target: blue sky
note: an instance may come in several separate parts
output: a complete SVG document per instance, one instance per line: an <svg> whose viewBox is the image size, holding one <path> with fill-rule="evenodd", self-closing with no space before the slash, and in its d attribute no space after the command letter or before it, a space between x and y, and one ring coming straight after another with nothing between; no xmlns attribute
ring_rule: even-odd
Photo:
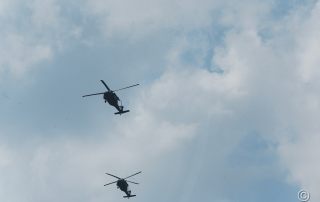
<svg viewBox="0 0 320 202"><path fill-rule="evenodd" d="M32 0L27 3L20 0L1 0L0 5L0 145L0 202L64 202L123 201L122 193L114 187L104 187L112 178L103 173L108 172L124 177L142 169L142 174L133 178L141 185L131 187L137 197L130 199L136 201L190 201L241 202L298 201L297 193L301 188L310 191L313 201L318 201L320 196L317 192L320 180L318 159L320 96L319 63L320 5L318 1L262 1L254 0L234 1L206 0L196 1L142 0L132 1L90 0L73 1L51 0ZM122 116L114 116L115 109L105 104L102 97L81 98L85 94L104 91L99 79L104 79L113 90L139 82L141 86L117 93L130 112Z"/></svg>

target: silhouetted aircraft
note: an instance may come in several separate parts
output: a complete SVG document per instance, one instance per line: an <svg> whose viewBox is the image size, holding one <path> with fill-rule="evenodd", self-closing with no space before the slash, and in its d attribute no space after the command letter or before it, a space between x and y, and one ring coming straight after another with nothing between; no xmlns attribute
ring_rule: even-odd
<svg viewBox="0 0 320 202"><path fill-rule="evenodd" d="M101 81L105 87L106 87L108 91L104 92L91 94L82 96L83 97L85 97L90 96L103 94L103 99L104 97L105 102L107 102L111 105L113 106L119 111L114 114L121 114L129 112L129 110L123 110L124 106L123 108L121 101L117 95L116 96L115 92L118 91L129 88L139 85L139 84L132 85L130 86L115 90L111 90L102 79Z"/></svg>
<svg viewBox="0 0 320 202"><path fill-rule="evenodd" d="M128 189L128 185L129 186L127 182L129 182L135 184L140 184L132 181L126 180L127 179L141 173L141 172L142 171L138 172L125 178L121 178L111 174L107 173L106 174L111 176L117 178L117 180L110 183L105 184L104 186L105 186L115 183L117 184L117 188L120 188L120 190L126 193L126 196L122 196L125 198L135 197L137 195L131 195L131 190Z"/></svg>

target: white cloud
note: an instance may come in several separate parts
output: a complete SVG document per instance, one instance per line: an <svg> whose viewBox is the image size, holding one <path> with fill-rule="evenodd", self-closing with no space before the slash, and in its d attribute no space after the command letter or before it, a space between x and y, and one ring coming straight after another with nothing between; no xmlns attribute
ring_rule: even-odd
<svg viewBox="0 0 320 202"><path fill-rule="evenodd" d="M317 22L317 21L320 16L320 5L318 2L310 12L306 20L300 24L296 24L294 31L296 32L297 41L299 50L297 56L300 61L299 65L301 78L302 78L304 82L308 83L309 82L316 82L316 85L319 86L319 83L317 82L320 72L318 67L320 60L315 53L319 52L319 47L318 45L320 40L319 40L318 36L320 32L320 27Z"/></svg>
<svg viewBox="0 0 320 202"><path fill-rule="evenodd" d="M29 68L38 63L44 60L52 59L52 51L51 47L45 44L40 44L36 42L30 42L26 37L22 35L18 35L10 33L10 34L6 35L2 37L2 46L0 50L1 57L0 62L1 71L5 71L7 70L14 75L18 76L22 76L26 72L27 72Z"/></svg>
<svg viewBox="0 0 320 202"><path fill-rule="evenodd" d="M51 58L53 53L50 44L49 44L39 40L39 37L35 37L32 35L30 35L30 30L36 31L36 30L32 23L28 24L28 17L21 15L25 12L25 8L23 3L19 1L10 1L10 3L6 3L6 1L1 3L2 11L2 15L0 15L0 19L3 28L0 32L0 40L2 45L0 49L1 56L0 59L0 72L8 72L13 75L20 76L27 72L29 68L37 64L41 61L47 60ZM26 25L28 28L27 30L23 30Z"/></svg>
<svg viewBox="0 0 320 202"><path fill-rule="evenodd" d="M50 30L59 28L61 27L60 22L61 24L62 19L60 6L58 4L56 0L42 0L44 1L37 0L33 0L30 5L31 15L31 20L36 29L50 29Z"/></svg>
<svg viewBox="0 0 320 202"><path fill-rule="evenodd" d="M301 131L300 137L294 141L289 141L281 142L279 149L280 154L284 164L290 172L290 182L299 184L301 189L308 191L311 195L312 199L313 200L317 201L320 196L318 191L320 176L318 171L320 168L320 163L317 161L318 157L318 145L320 140L319 135L318 129L315 134Z"/></svg>
<svg viewBox="0 0 320 202"><path fill-rule="evenodd" d="M248 28L246 24L240 25L241 29L236 28L227 33L224 46L215 49L213 62L224 70L224 74L215 78L207 82L207 86L216 86L222 93L218 94L206 92L208 98L204 97L200 99L205 105L209 105L211 109L215 108L215 103L220 102L219 109L224 109L232 115L244 120L238 123L228 123L229 127L233 127L239 124L247 130L258 131L267 141L272 142L279 146L279 157L288 171L290 178L294 180L293 184L298 183L301 187L309 190L315 201L319 198L317 191L319 179L317 172L319 168L316 158L317 150L316 145L320 131L318 120L320 98L318 94L319 90L319 71L317 67L320 62L317 58L319 40L316 36L320 35L317 21L319 13L320 4L298 8L283 20L269 25L269 29L274 31L272 38L265 40L260 34L261 29L266 28L257 24ZM179 103L179 107L175 106L175 110L179 110L182 105L180 103L188 103L188 101L178 102L179 98L200 97L192 91L185 94L184 87L193 89L188 83L197 84L196 80L205 81L209 73L205 73L201 76L197 77L199 70L195 70L188 76L181 72L177 73L168 81L162 82L169 86L172 81L171 87L167 86L163 89L180 89L170 96L178 94L174 103ZM177 61L184 47L190 48L190 45L183 45L172 51L174 57L170 57L175 67L182 64ZM236 17L238 21L231 22L241 24L243 20L247 22L246 18ZM182 117L198 117L196 111ZM181 77L185 79L180 86L176 84ZM228 98L239 98L235 102ZM216 112L211 117L218 116ZM189 43L183 40L183 44ZM202 90L196 85L198 90ZM199 111L199 106L195 105ZM237 95L236 97L229 95Z"/></svg>
<svg viewBox="0 0 320 202"><path fill-rule="evenodd" d="M264 42L259 36L257 31L249 31L245 30L233 33L229 33L226 39L226 46L222 49L217 49L215 61L220 67L226 68L227 73L237 72L242 75L242 85L246 90L250 99L246 100L247 104L255 111L252 115L257 115L256 121L261 120L253 127L267 136L264 136L279 145L279 157L290 174L291 182L299 184L301 188L310 191L312 196L312 200L319 200L318 188L319 186L319 177L317 173L319 166L316 159L316 155L318 150L315 144L320 141L318 137L320 130L318 122L319 106L320 99L319 94L319 79L320 73L317 67L320 63L317 56L318 50L317 45L320 42L317 36L319 35L319 27L317 22L320 4L318 3L311 7L303 7L292 13L277 25L282 26L281 31L277 30L274 34L272 38Z"/></svg>
<svg viewBox="0 0 320 202"><path fill-rule="evenodd" d="M144 36L151 33L160 31L164 29L183 30L193 28L191 29L199 28L210 25L212 18L212 12L220 3L220 1L206 1L208 0L198 1L187 0L185 1L170 1L166 0L162 1L158 0L148 1L144 0L134 1L107 1L96 0L92 1L87 1L88 11L102 18L101 19L102 28L105 32L107 36L111 36L122 35L132 37L134 38Z"/></svg>
<svg viewBox="0 0 320 202"><path fill-rule="evenodd" d="M27 3L19 0L12 1L1 1L0 6L0 21L2 25L2 28L0 32L0 42L2 45L0 48L0 73L8 72L8 77L12 76L19 77L23 76L31 70L39 66L40 63L48 61L53 58L56 52L65 48L67 40L74 38L81 39L81 29L63 15L61 11L61 2L57 0L48 0L42 1L34 0Z"/></svg>
<svg viewBox="0 0 320 202"><path fill-rule="evenodd" d="M295 129L294 131L285 131L286 139L282 140L280 144L279 151L284 163L287 167L291 174L290 179L294 182L300 184L301 188L306 190L311 193L312 200L316 201L320 199L318 190L320 179L318 172L320 168L317 159L318 148L320 128L318 122L320 110L319 82L320 74L318 67L320 64L317 54L320 50L317 46L320 42L318 37L320 33L320 27L317 22L320 12L320 5L318 1L299 23L294 25L292 32L296 40L297 45L295 50L296 64L292 67L296 72L296 88L293 89L295 97L290 96L291 103L290 110L293 112L291 117L287 117L291 122L290 127ZM289 132L293 132L293 134L288 134Z"/></svg>
<svg viewBox="0 0 320 202"><path fill-rule="evenodd" d="M129 0L119 1L90 0L85 3L88 5L87 12L98 16L100 20L101 30L105 32L106 36L111 37L120 35L130 39L142 38L147 35L165 31L177 33L186 32L202 29L208 29L217 23L221 23L232 28L253 29L265 18L267 13L272 9L272 2L263 2L255 0L237 1L203 0L199 1L187 0L182 1L156 0L148 1L144 0L132 1Z"/></svg>

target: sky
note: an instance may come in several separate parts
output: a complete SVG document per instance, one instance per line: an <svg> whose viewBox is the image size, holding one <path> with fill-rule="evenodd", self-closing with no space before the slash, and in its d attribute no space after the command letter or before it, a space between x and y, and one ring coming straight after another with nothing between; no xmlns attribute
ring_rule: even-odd
<svg viewBox="0 0 320 202"><path fill-rule="evenodd" d="M141 184L129 186L136 196L131 201L220 202L269 202L298 201L298 192L303 189L310 193L312 202L320 201L320 165L319 161L320 127L319 121L320 107L320 38L320 2L315 0L242 0L182 0L122 0L118 1L106 0L0 0L0 202L88 202L123 201L123 194L113 186L102 186L114 180L106 172L122 177L143 171L131 179ZM102 96L81 98L85 94L105 91L101 78L114 90L140 82L139 87L117 92L124 105L131 112L120 116L114 116L115 109L104 102Z"/></svg>

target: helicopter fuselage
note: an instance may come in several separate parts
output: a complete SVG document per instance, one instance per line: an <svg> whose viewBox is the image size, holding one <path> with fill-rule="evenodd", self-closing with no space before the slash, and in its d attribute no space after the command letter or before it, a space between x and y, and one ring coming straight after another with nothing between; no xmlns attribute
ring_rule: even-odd
<svg viewBox="0 0 320 202"><path fill-rule="evenodd" d="M115 107L118 111L122 111L123 109L124 108L120 105L119 104L118 102L120 101L119 97L112 91L108 91L103 94L103 97L106 103L107 101L110 105Z"/></svg>
<svg viewBox="0 0 320 202"><path fill-rule="evenodd" d="M127 180L121 179L117 181L117 186L121 191L125 192L128 197L132 196L131 195L131 192L132 191L128 190L128 183L125 181Z"/></svg>

